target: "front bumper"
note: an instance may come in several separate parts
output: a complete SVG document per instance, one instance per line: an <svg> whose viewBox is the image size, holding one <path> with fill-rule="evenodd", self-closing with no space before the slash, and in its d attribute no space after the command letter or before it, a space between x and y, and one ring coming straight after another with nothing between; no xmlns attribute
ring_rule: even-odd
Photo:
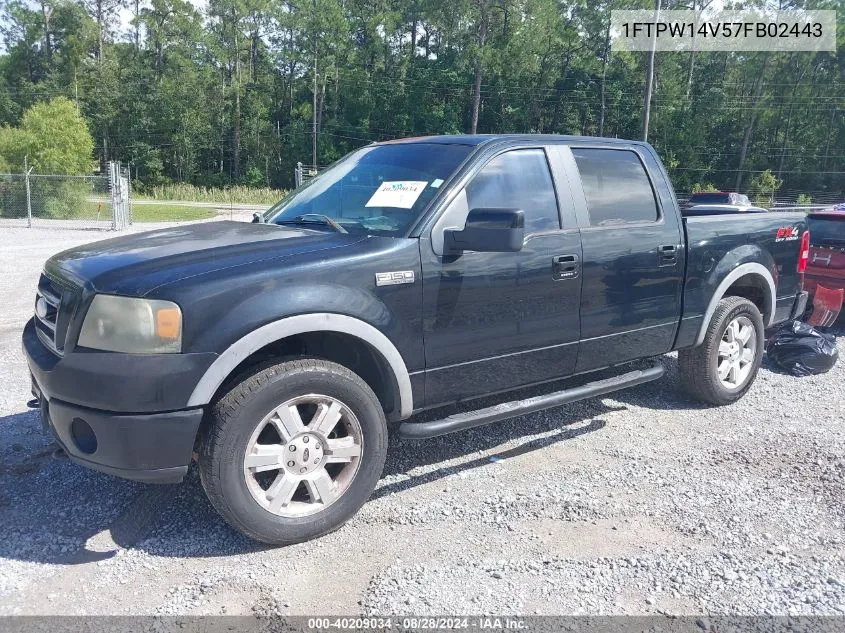
<svg viewBox="0 0 845 633"><path fill-rule="evenodd" d="M148 354L129 354L77 349L60 357L49 350L39 338L35 330L34 321L30 320L24 328L22 339L23 348L30 370L40 387L49 397L84 407L124 413L154 413L188 408L188 401L195 387L217 357L214 353Z"/></svg>
<svg viewBox="0 0 845 633"><path fill-rule="evenodd" d="M203 413L202 409L198 409L157 414L128 415L83 408L56 400L49 400L40 396L42 420L72 461L93 469L123 478L153 483L176 483L182 480L189 467L195 439ZM37 394L38 388L34 384L33 391Z"/></svg>
<svg viewBox="0 0 845 633"><path fill-rule="evenodd" d="M40 402L43 422L72 460L85 466L128 479L159 483L179 482L187 471L203 412L202 408L187 408L186 403L200 377L216 356L212 354L166 354L144 356L110 353L74 352L59 358L43 345L30 321L23 332L23 349L31 373L33 393Z"/></svg>

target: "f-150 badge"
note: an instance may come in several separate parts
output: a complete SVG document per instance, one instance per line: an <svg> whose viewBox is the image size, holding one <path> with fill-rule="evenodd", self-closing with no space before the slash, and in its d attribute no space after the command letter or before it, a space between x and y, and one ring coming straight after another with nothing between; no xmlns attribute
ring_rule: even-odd
<svg viewBox="0 0 845 633"><path fill-rule="evenodd" d="M379 286L409 284L414 283L415 279L414 271L395 271L393 272L386 272L376 273L376 285Z"/></svg>

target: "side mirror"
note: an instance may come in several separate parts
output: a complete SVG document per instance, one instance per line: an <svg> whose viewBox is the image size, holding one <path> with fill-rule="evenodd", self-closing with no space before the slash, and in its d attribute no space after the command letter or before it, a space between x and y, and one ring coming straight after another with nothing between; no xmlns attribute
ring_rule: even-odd
<svg viewBox="0 0 845 633"><path fill-rule="evenodd" d="M523 210L511 209L478 208L470 210L463 230L450 229L444 230L444 253L456 253L464 251L491 252L516 252L522 249L524 238L524 214Z"/></svg>
<svg viewBox="0 0 845 633"><path fill-rule="evenodd" d="M263 214L258 212L254 212L252 218L251 223L263 223L265 222Z"/></svg>

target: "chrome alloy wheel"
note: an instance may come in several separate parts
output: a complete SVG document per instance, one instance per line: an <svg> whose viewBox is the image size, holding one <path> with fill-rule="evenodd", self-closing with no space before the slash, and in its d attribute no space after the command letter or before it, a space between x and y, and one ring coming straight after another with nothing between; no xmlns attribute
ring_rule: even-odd
<svg viewBox="0 0 845 633"><path fill-rule="evenodd" d="M309 394L288 400L269 413L257 426L249 440L244 457L243 471L247 486L256 502L271 513L285 517L303 517L322 511L342 496L350 486L359 468L363 451L363 436L360 423L349 407L337 399L325 395Z"/></svg>
<svg viewBox="0 0 845 633"><path fill-rule="evenodd" d="M738 389L745 383L753 368L757 349L757 338L754 326L750 319L744 316L739 316L729 323L719 344L717 368L719 380L727 389Z"/></svg>

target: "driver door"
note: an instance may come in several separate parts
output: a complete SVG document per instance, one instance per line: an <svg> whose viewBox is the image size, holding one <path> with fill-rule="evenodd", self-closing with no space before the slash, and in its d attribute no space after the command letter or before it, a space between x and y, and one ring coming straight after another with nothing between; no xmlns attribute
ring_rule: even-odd
<svg viewBox="0 0 845 633"><path fill-rule="evenodd" d="M431 232L430 240L420 239L423 283L423 327L426 364L426 405L443 404L565 376L573 372L577 358L580 323L579 315L581 243L562 169L551 171L558 154L545 147L522 147L503 151L488 159L451 201ZM443 253L443 229L462 227L470 210L481 208L520 209L525 214L525 238L520 252L477 252Z"/></svg>

